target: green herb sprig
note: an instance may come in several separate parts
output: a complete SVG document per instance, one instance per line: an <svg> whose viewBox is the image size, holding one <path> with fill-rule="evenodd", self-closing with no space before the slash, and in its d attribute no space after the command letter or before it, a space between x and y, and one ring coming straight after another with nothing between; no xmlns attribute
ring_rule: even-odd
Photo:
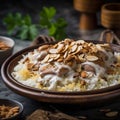
<svg viewBox="0 0 120 120"><path fill-rule="evenodd" d="M62 18L55 19L56 11L57 10L53 7L47 8L48 7L43 7L42 11L40 13L40 25L42 28L46 28L48 30L49 36L53 36L56 38L54 39L60 40L64 39L67 35L66 36L65 29L67 25L67 22Z"/></svg>
<svg viewBox="0 0 120 120"><path fill-rule="evenodd" d="M17 36L19 38L23 40L33 40L38 34L41 28L42 29L46 29L48 31L48 35L51 36L52 36L57 40L61 40L65 38L66 36L65 29L67 26L67 22L62 18L55 19L56 11L57 10L53 7L48 7L50 8L44 7L43 8L40 13L39 19L39 23L35 24L32 23L32 19L30 15L24 15L24 16L20 13L14 13L16 14L9 13L3 20L4 24L6 25L7 31L8 34L13 36Z"/></svg>
<svg viewBox="0 0 120 120"><path fill-rule="evenodd" d="M10 13L3 19L4 24L6 25L7 29L9 35L15 35L19 38L23 40L27 39L32 40L36 37L38 33L38 29L36 24L33 24L31 19L30 15L22 16L22 14L18 13L14 14Z"/></svg>

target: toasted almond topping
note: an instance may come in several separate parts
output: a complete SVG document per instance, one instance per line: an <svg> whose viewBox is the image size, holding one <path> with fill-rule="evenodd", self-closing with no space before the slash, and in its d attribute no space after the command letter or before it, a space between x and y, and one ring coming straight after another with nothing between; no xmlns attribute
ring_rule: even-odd
<svg viewBox="0 0 120 120"><path fill-rule="evenodd" d="M82 46L78 46L77 50L73 53L71 54L76 54L80 53L81 49L82 51Z"/></svg>
<svg viewBox="0 0 120 120"><path fill-rule="evenodd" d="M78 58L80 62L83 62L87 59L83 56L86 56L84 54L80 54L78 57Z"/></svg>
<svg viewBox="0 0 120 120"><path fill-rule="evenodd" d="M56 54L52 53L54 54L50 54L48 55L52 58L54 58L59 54Z"/></svg>
<svg viewBox="0 0 120 120"><path fill-rule="evenodd" d="M65 41L65 43L69 44L73 41L71 39L67 38L63 41Z"/></svg>
<svg viewBox="0 0 120 120"><path fill-rule="evenodd" d="M96 56L88 55L90 56L86 56L86 59L89 61L97 61L98 59L98 57Z"/></svg>
<svg viewBox="0 0 120 120"><path fill-rule="evenodd" d="M52 48L56 49L58 46L58 44L56 44L52 46L54 47Z"/></svg>
<svg viewBox="0 0 120 120"><path fill-rule="evenodd" d="M68 55L68 51L66 51L63 57L66 58Z"/></svg>
<svg viewBox="0 0 120 120"><path fill-rule="evenodd" d="M58 50L56 49L51 49L50 48L49 53L53 53L54 54L58 53Z"/></svg>
<svg viewBox="0 0 120 120"><path fill-rule="evenodd" d="M72 55L68 55L66 59L65 60L65 61L69 61L75 57Z"/></svg>
<svg viewBox="0 0 120 120"><path fill-rule="evenodd" d="M56 61L61 62L64 60L61 58L60 58Z"/></svg>
<svg viewBox="0 0 120 120"><path fill-rule="evenodd" d="M43 45L39 47L38 50L41 51L49 48L50 45Z"/></svg>
<svg viewBox="0 0 120 120"><path fill-rule="evenodd" d="M64 44L58 44L57 50L58 49L60 51L64 48Z"/></svg>
<svg viewBox="0 0 120 120"><path fill-rule="evenodd" d="M71 52L75 52L77 50L78 46L76 45L74 45L73 47L72 45Z"/></svg>
<svg viewBox="0 0 120 120"><path fill-rule="evenodd" d="M57 54L55 58L54 56L54 60L58 60L56 59L60 58L60 54Z"/></svg>
<svg viewBox="0 0 120 120"><path fill-rule="evenodd" d="M79 44L84 44L86 42L83 40L77 40L76 42Z"/></svg>
<svg viewBox="0 0 120 120"><path fill-rule="evenodd" d="M65 45L63 50L61 52L63 53L67 51L69 47L69 45Z"/></svg>
<svg viewBox="0 0 120 120"><path fill-rule="evenodd" d="M47 61L50 62L51 62L55 59L51 58Z"/></svg>
<svg viewBox="0 0 120 120"><path fill-rule="evenodd" d="M50 57L49 53L41 62L43 63L48 62L48 61Z"/></svg>

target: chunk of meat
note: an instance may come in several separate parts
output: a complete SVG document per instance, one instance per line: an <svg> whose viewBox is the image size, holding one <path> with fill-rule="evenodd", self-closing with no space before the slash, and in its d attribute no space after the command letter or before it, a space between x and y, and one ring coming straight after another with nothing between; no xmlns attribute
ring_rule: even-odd
<svg viewBox="0 0 120 120"><path fill-rule="evenodd" d="M50 64L46 64L44 65L39 68L39 72L41 76L42 77L43 77L48 74L56 74L55 68Z"/></svg>
<svg viewBox="0 0 120 120"><path fill-rule="evenodd" d="M86 64L82 66L82 68L83 70L95 73L95 68L93 66Z"/></svg>
<svg viewBox="0 0 120 120"><path fill-rule="evenodd" d="M52 74L55 75L57 73L51 69L48 69L42 72L40 72L41 77L43 77L48 74Z"/></svg>
<svg viewBox="0 0 120 120"><path fill-rule="evenodd" d="M62 66L58 69L57 74L58 76L62 76L68 73L69 72L69 68Z"/></svg>

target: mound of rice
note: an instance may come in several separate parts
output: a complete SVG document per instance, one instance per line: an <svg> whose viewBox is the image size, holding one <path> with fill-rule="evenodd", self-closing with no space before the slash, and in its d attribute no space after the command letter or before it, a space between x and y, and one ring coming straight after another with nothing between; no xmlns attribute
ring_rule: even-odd
<svg viewBox="0 0 120 120"><path fill-rule="evenodd" d="M95 44L86 42L83 40L79 40L75 41L70 39L66 39L63 41L61 41L54 45L45 45L38 47L40 48L35 49L31 52L30 52L25 55L23 55L23 57L14 68L12 75L16 80L25 85L44 90L59 91L85 91L90 90L99 89L107 87L118 84L120 84L120 53L114 52L113 51L109 45L110 44Z"/></svg>

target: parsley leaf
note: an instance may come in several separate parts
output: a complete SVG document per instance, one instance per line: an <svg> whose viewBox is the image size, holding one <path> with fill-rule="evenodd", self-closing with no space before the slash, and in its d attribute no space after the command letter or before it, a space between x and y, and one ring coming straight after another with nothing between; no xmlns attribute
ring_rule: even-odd
<svg viewBox="0 0 120 120"><path fill-rule="evenodd" d="M51 36L55 37L56 40L61 40L65 38L67 36L65 32L65 29L67 25L67 22L62 18L55 19L56 11L57 10L53 7L49 7L49 8L44 7L40 13L40 25L42 28L46 28L48 30L48 34Z"/></svg>
<svg viewBox="0 0 120 120"><path fill-rule="evenodd" d="M19 13L13 14L12 15L11 13L7 15L3 20L5 25L6 25L8 32L9 35L17 36L19 38L23 40L30 39L28 40L33 40L37 35L38 34L38 30L37 25L33 24L32 25L32 21L30 15L22 16L23 15Z"/></svg>
<svg viewBox="0 0 120 120"><path fill-rule="evenodd" d="M57 12L55 8L53 7L43 7L43 8L40 12L40 21L39 19L40 23L38 24L34 24L33 25L32 20L30 15L24 15L24 17L21 13L17 13L15 14L9 13L3 20L4 24L5 24L9 35L16 36L21 39L24 40L32 40L37 36L40 29L46 29L48 31L48 35L51 36L52 36L57 40L61 40L65 38L66 36L65 29L67 25L67 22L62 18L55 19L56 15L56 11Z"/></svg>

